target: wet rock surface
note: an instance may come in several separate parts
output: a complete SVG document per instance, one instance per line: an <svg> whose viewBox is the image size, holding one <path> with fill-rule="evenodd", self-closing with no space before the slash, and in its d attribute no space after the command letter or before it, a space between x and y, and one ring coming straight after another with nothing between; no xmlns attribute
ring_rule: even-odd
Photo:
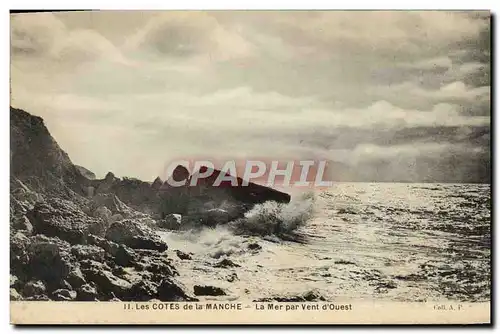
<svg viewBox="0 0 500 334"><path fill-rule="evenodd" d="M217 296L226 295L226 292L222 289L218 287L210 286L205 286L195 285L194 288L194 294L197 296Z"/></svg>
<svg viewBox="0 0 500 334"><path fill-rule="evenodd" d="M176 254L179 259L184 260L192 260L192 259L191 255L183 252L179 250L176 250Z"/></svg>
<svg viewBox="0 0 500 334"><path fill-rule="evenodd" d="M224 259L214 265L215 268L228 268L235 267L239 267L241 266L237 264L232 261L233 260L228 259Z"/></svg>

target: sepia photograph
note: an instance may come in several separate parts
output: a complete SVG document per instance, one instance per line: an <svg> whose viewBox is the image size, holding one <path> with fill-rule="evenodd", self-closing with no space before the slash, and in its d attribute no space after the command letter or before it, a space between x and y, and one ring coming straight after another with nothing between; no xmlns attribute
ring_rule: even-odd
<svg viewBox="0 0 500 334"><path fill-rule="evenodd" d="M374 323L490 323L491 277L491 174L491 13L487 11L184 10L96 10L10 13L10 289L11 323L127 322L189 323ZM398 318L383 311L393 306L403 314Z"/></svg>

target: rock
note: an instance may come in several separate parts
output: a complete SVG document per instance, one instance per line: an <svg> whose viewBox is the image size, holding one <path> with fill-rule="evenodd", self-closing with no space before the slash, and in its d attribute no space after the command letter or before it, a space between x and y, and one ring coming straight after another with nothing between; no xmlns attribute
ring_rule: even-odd
<svg viewBox="0 0 500 334"><path fill-rule="evenodd" d="M33 226L29 220L26 216L22 215L23 216L14 217L13 222L12 228L15 230L20 230L25 231L26 234L32 234L33 232Z"/></svg>
<svg viewBox="0 0 500 334"><path fill-rule="evenodd" d="M118 244L114 242L95 236L89 236L88 243L92 245L95 245L103 249L112 256L115 263L120 266L132 266L137 260L137 256L135 252L130 248L122 244Z"/></svg>
<svg viewBox="0 0 500 334"><path fill-rule="evenodd" d="M226 294L223 289L217 287L209 286L203 286L195 285L194 288L194 294L197 296L217 296L226 295Z"/></svg>
<svg viewBox="0 0 500 334"><path fill-rule="evenodd" d="M115 222L120 221L124 219L126 219L122 216L124 215L119 214L115 214L110 217L110 224L114 223Z"/></svg>
<svg viewBox="0 0 500 334"><path fill-rule="evenodd" d="M131 249L123 245L119 245L118 249L116 251L112 252L113 257L114 255L114 260L117 265L124 266L131 266L137 261L137 257L134 251Z"/></svg>
<svg viewBox="0 0 500 334"><path fill-rule="evenodd" d="M100 292L108 296L112 293L119 298L126 297L132 287L131 283L125 280L114 275L109 271L105 270L87 269L82 269L83 272L88 282L89 281L94 282L97 287L98 292Z"/></svg>
<svg viewBox="0 0 500 334"><path fill-rule="evenodd" d="M29 257L29 263L27 267L33 277L37 277L52 284L57 284L68 275L71 267L72 259L69 249L69 243L55 238L50 238L38 235L31 238L28 251Z"/></svg>
<svg viewBox="0 0 500 334"><path fill-rule="evenodd" d="M166 243L160 239L155 237L155 238L141 236L137 236L129 240L128 245L130 247L134 249L147 249L154 250L162 252L163 252L169 249Z"/></svg>
<svg viewBox="0 0 500 334"><path fill-rule="evenodd" d="M36 296L31 296L24 299L27 301L50 301L50 298L46 295L34 295Z"/></svg>
<svg viewBox="0 0 500 334"><path fill-rule="evenodd" d="M80 174L67 155L59 146L47 129L42 118L30 114L23 110L10 107L10 164L11 178L16 178L34 191L44 196L75 200L77 201L84 200L82 186L88 180Z"/></svg>
<svg viewBox="0 0 500 334"><path fill-rule="evenodd" d="M179 258L179 259L184 260L192 260L192 257L190 255L179 250L176 250L176 253Z"/></svg>
<svg viewBox="0 0 500 334"><path fill-rule="evenodd" d="M135 268L138 270L148 271L152 274L152 278L156 280L160 280L165 277L170 277L178 274L174 267L171 264L169 259L161 256L149 255L151 256L142 256L141 262L135 263Z"/></svg>
<svg viewBox="0 0 500 334"><path fill-rule="evenodd" d="M33 225L35 233L58 238L65 240L73 244L85 244L88 235L93 234L103 236L107 227L107 223L99 218L93 218L88 216L78 207L72 202L60 199L53 198L45 202L37 203L33 209L27 214Z"/></svg>
<svg viewBox="0 0 500 334"><path fill-rule="evenodd" d="M73 290L73 288L70 283L66 280L62 280L59 285L60 285L60 288L63 289L69 290Z"/></svg>
<svg viewBox="0 0 500 334"><path fill-rule="evenodd" d="M77 297L76 299L80 301L94 301L98 300L98 295L97 291L94 287L89 284L85 284L78 288L77 291Z"/></svg>
<svg viewBox="0 0 500 334"><path fill-rule="evenodd" d="M19 294L15 288L10 288L10 300L13 301L18 301L23 300L22 296Z"/></svg>
<svg viewBox="0 0 500 334"><path fill-rule="evenodd" d="M135 301L147 301L156 298L158 295L158 285L150 281L146 280L141 280L133 285L128 300Z"/></svg>
<svg viewBox="0 0 500 334"><path fill-rule="evenodd" d="M224 268L235 267L239 267L241 266L228 259L224 259L213 266L216 268Z"/></svg>
<svg viewBox="0 0 500 334"><path fill-rule="evenodd" d="M126 218L122 216L124 215L122 215L118 213L113 215L112 215L110 219L109 220L111 224L115 222L117 222L121 220L123 220Z"/></svg>
<svg viewBox="0 0 500 334"><path fill-rule="evenodd" d="M161 301L198 301L198 299L190 296L186 294L183 288L179 284L168 278L164 278L161 282L158 287L157 292L158 290L158 299Z"/></svg>
<svg viewBox="0 0 500 334"><path fill-rule="evenodd" d="M43 200L43 196L31 190L21 181L14 177L11 180L11 201L13 201L17 204L21 204L23 207L23 209L31 209L34 205L36 203Z"/></svg>
<svg viewBox="0 0 500 334"><path fill-rule="evenodd" d="M10 277L10 287L12 287L16 286L16 285L19 281L18 277L11 274Z"/></svg>
<svg viewBox="0 0 500 334"><path fill-rule="evenodd" d="M162 187L163 183L163 182L160 177L157 177L154 181L151 186L151 188L155 190L159 190Z"/></svg>
<svg viewBox="0 0 500 334"><path fill-rule="evenodd" d="M319 292L315 291L310 291L301 296L305 299L304 300L309 302L316 301L326 301L326 300Z"/></svg>
<svg viewBox="0 0 500 334"><path fill-rule="evenodd" d="M246 204L247 209L254 205L263 203L268 201L272 201L280 203L289 203L291 199L290 195L271 188L260 185L249 181L245 186L242 178L229 176L230 180L226 180L215 186L215 182L222 172L213 168L211 176L204 178L200 178L196 186L192 187L192 192L196 193L197 192L202 193L206 196L223 198L233 202L238 202ZM209 168L205 167L201 167L199 171L193 174L206 172ZM197 189L198 188L205 188L205 190ZM189 179L190 183L192 178Z"/></svg>
<svg viewBox="0 0 500 334"><path fill-rule="evenodd" d="M102 220L109 222L111 225L111 218L113 214L112 213L108 208L104 206L101 206L94 210L93 216L94 214L94 217L104 219Z"/></svg>
<svg viewBox="0 0 500 334"><path fill-rule="evenodd" d="M10 262L11 272L15 274L20 278L20 276L26 276L25 269L29 264L30 259L29 258L28 250L28 246L30 242L29 238L20 232L16 232L13 236L10 237Z"/></svg>
<svg viewBox="0 0 500 334"><path fill-rule="evenodd" d="M115 194L107 193L97 193L92 199L91 203L91 207L94 212L100 210L101 214L105 214L111 218L114 215L118 214L124 217L128 218L132 217L137 214L134 210L121 201Z"/></svg>
<svg viewBox="0 0 500 334"><path fill-rule="evenodd" d="M146 226L141 225L132 220L123 220L118 222L113 223L107 231L106 234L106 239L110 240L114 242L124 244L134 249L150 249L160 251L165 251L169 248L166 243L160 239L156 233Z"/></svg>
<svg viewBox="0 0 500 334"><path fill-rule="evenodd" d="M114 174L111 171L107 173L105 177L105 181L107 182L111 182L115 181L116 178Z"/></svg>
<svg viewBox="0 0 500 334"><path fill-rule="evenodd" d="M178 230L181 228L182 224L182 216L179 214L167 214L164 219L158 221L158 227L173 230Z"/></svg>
<svg viewBox="0 0 500 334"><path fill-rule="evenodd" d="M103 261L105 256L105 252L104 249L94 245L73 245L71 248L71 254L76 257L77 260L82 260L89 259L101 262Z"/></svg>
<svg viewBox="0 0 500 334"><path fill-rule="evenodd" d="M228 211L220 208L214 208L208 210L204 212L204 216L205 224L209 226L215 226L219 224L223 224L227 223L233 219L233 218Z"/></svg>
<svg viewBox="0 0 500 334"><path fill-rule="evenodd" d="M10 206L9 204L10 209L11 225L13 225L12 218L18 216L22 216L26 214L32 207L29 203L17 200L11 193L10 198Z"/></svg>
<svg viewBox="0 0 500 334"><path fill-rule="evenodd" d="M106 233L105 238L117 243L121 243L125 244L135 237L138 236L148 236L152 233L145 228L145 227L140 225L136 222L132 220L125 220L113 223L109 228Z"/></svg>
<svg viewBox="0 0 500 334"><path fill-rule="evenodd" d="M27 283L26 283L24 287L22 292L24 296L29 297L31 296L42 295L46 293L46 288L43 282L41 281L31 281Z"/></svg>
<svg viewBox="0 0 500 334"><path fill-rule="evenodd" d="M87 240L87 244L96 246L101 248L105 250L106 252L111 253L111 249L114 248L118 248L118 244L117 244L102 237L97 236L93 235L89 235Z"/></svg>
<svg viewBox="0 0 500 334"><path fill-rule="evenodd" d="M81 260L79 264L82 272L85 276L85 271L88 270L105 271L103 270L110 271L111 271L111 267L108 264L99 262L94 260L86 259L88 260Z"/></svg>
<svg viewBox="0 0 500 334"><path fill-rule="evenodd" d="M75 291L70 290L66 289L57 289L59 290L55 290L52 294L52 298L57 301L70 301L75 300L77 296L77 292Z"/></svg>
<svg viewBox="0 0 500 334"><path fill-rule="evenodd" d="M251 250L260 250L262 249L262 245L261 247L258 243L251 243L249 244L248 244L247 248Z"/></svg>
<svg viewBox="0 0 500 334"><path fill-rule="evenodd" d="M76 168L79 173L86 178L90 180L92 180L96 179L96 175L92 172L84 167L83 166L75 165Z"/></svg>
<svg viewBox="0 0 500 334"><path fill-rule="evenodd" d="M227 277L227 281L229 282L233 282L239 279L236 273L233 273Z"/></svg>

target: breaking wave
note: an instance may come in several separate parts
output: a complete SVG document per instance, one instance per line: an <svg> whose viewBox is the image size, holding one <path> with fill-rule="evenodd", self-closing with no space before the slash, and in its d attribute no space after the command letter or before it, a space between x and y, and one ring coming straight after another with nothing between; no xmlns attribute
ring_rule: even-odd
<svg viewBox="0 0 500 334"><path fill-rule="evenodd" d="M306 224L314 215L314 209L315 197L313 192L303 193L301 197L286 204L270 201L257 205L245 214L245 217L232 222L230 225L235 234L239 234L263 236L275 236L281 239L288 239L298 241L296 233L298 229Z"/></svg>

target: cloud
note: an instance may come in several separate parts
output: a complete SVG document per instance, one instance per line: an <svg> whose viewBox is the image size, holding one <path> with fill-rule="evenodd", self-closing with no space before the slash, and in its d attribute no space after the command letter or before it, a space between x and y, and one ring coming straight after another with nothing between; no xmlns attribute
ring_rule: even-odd
<svg viewBox="0 0 500 334"><path fill-rule="evenodd" d="M372 87L370 92L376 96L388 98L394 101L403 100L416 104L421 103L421 104L446 102L460 104L465 103L472 104L489 103L490 99L490 86L472 87L467 85L461 81L456 81L442 85L437 89L433 89L423 88L419 85L413 82L405 82L400 84L388 86Z"/></svg>
<svg viewBox="0 0 500 334"><path fill-rule="evenodd" d="M398 67L405 68L422 71L434 71L444 69L450 69L453 65L452 59L447 56L440 56L442 57L437 57L415 61L398 64Z"/></svg>
<svg viewBox="0 0 500 334"><path fill-rule="evenodd" d="M238 58L251 56L253 51L252 45L238 34L238 32L227 27L220 25L214 17L207 13L194 11L188 12L178 12L172 11L154 15L147 24L128 39L125 44L125 49L132 52L146 50L159 59L163 57L180 58L201 58L206 61L222 61L234 58Z"/></svg>
<svg viewBox="0 0 500 334"><path fill-rule="evenodd" d="M351 52L355 49L373 53L384 52L410 54L415 52L420 53L425 52L434 47L443 48L466 38L476 38L489 23L484 20L480 20L461 12L429 11L422 12L414 11L403 12L399 11L329 11L325 12L299 12L283 14L276 12L271 12L247 14L242 12L236 19L244 19L253 15L254 19L253 23L259 22L261 28L270 29L289 44L303 50L306 54L315 57L320 55L314 53L320 51Z"/></svg>
<svg viewBox="0 0 500 334"><path fill-rule="evenodd" d="M444 152L449 149L461 157L476 157L489 148L490 106L489 26L488 13L442 12L170 12L102 12L12 15L11 40L12 101L14 105L45 118L50 130L73 159L98 173L114 170L117 174L151 178L170 156L193 154L324 156L345 157L346 162L366 164L367 176L386 165L385 159L406 159L397 175L413 175L411 164L426 158L443 161L432 165L443 171L454 167ZM416 175L422 176L426 169L415 165ZM478 164L486 161L481 158L470 162ZM463 171L475 172L469 165Z"/></svg>
<svg viewBox="0 0 500 334"><path fill-rule="evenodd" d="M72 64L100 59L126 64L129 62L113 44L96 31L87 29L68 30L64 24L51 13L42 13L38 14L28 14L14 15L11 20L11 50L14 55L40 57L44 57L52 61L70 62Z"/></svg>

